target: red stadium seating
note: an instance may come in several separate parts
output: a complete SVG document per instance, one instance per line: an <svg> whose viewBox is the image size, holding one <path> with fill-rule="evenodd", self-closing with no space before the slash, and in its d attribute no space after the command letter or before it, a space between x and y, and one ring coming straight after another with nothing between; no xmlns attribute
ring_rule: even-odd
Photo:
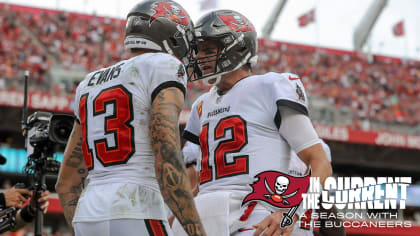
<svg viewBox="0 0 420 236"><path fill-rule="evenodd" d="M360 123L364 120L399 123L414 126L420 124L420 105L417 101L420 96L420 71L419 62L410 61L375 55L371 57L372 61L367 60L368 56L353 52L278 42L261 39L259 45L260 61L254 73L264 73L268 71L291 72L300 75L310 96L324 99L337 109L348 108L353 116L353 128L360 128ZM56 84L50 77L49 69L56 64L62 65L65 69L90 71L106 66L129 56L123 49L124 20L100 17L89 15L5 4L0 3L1 36L0 47L0 59L5 62L0 65L0 77L4 78L7 89L15 89L19 87L16 78L21 78L24 69L30 69L39 89L48 89L53 93L60 94L63 86ZM189 84L186 107L190 106L196 97L210 88L199 82ZM24 28L33 33L24 33ZM71 93L74 87L66 90Z"/></svg>

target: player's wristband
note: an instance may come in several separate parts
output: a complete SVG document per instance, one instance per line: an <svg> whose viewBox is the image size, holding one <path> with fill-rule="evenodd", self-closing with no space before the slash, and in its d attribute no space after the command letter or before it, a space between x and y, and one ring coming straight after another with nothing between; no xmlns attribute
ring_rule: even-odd
<svg viewBox="0 0 420 236"><path fill-rule="evenodd" d="M22 208L21 212L20 210L20 215L22 219L26 222L32 222L34 218L35 212L31 208L29 204Z"/></svg>
<svg viewBox="0 0 420 236"><path fill-rule="evenodd" d="M0 208L6 208L6 202L5 198L4 193L0 193Z"/></svg>

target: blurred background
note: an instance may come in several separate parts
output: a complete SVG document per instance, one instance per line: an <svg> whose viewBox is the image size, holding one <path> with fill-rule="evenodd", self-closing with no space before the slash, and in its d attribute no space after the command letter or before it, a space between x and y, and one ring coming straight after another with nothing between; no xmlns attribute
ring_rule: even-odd
<svg viewBox="0 0 420 236"><path fill-rule="evenodd" d="M334 176L411 176L414 183L408 188L407 209L398 211L400 220L413 221L412 229L369 228L347 228L348 235L420 235L420 131L420 29L420 1L412 0L338 0L266 0L262 1L238 0L178 0L195 21L208 10L221 9L231 9L241 12L253 22L259 34L259 61L255 73L260 74L270 71L295 73L301 77L310 98L310 115L320 136L331 146ZM6 164L0 166L0 189L5 190L17 183L27 181L22 169L27 160L20 122L23 103L23 75L25 70L30 70L29 111L40 110L72 114L74 93L78 84L88 72L113 64L130 56L123 49L125 14L139 1L131 0L120 1L78 0L67 1L57 0L18 0L8 1L0 0L0 153L7 158ZM45 235L71 235L65 223L57 197L54 193L45 222ZM189 117L190 107L196 97L210 89L200 82L188 83L187 99L181 117L181 130ZM53 192L56 176L47 176L48 189ZM31 226L11 235L33 235ZM59 161L62 157L63 146L56 155Z"/></svg>

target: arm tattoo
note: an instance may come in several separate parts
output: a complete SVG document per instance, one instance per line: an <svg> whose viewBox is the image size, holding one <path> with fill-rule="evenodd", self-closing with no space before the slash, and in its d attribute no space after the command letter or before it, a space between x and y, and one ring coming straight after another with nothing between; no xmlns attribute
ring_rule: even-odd
<svg viewBox="0 0 420 236"><path fill-rule="evenodd" d="M204 229L197 213L194 203L190 185L183 162L182 154L180 146L178 122L179 117L183 104L183 97L178 88L166 88L158 94L153 102L152 108L150 112L150 117L149 130L153 151L156 157L156 161L155 165L156 171L156 175L161 191L163 197L165 201L179 221L188 235L205 235Z"/></svg>
<svg viewBox="0 0 420 236"><path fill-rule="evenodd" d="M80 139L74 148L70 155L65 164L74 168L78 168L80 165L83 160L84 162L83 156L83 152L81 147L83 140L81 137Z"/></svg>
<svg viewBox="0 0 420 236"><path fill-rule="evenodd" d="M59 198L67 223L71 226L76 207L81 193L84 187L84 181L87 175L87 170L84 162L83 153L81 146L82 146L83 139L81 137L77 142L69 143L69 149L66 148L65 155L62 165L62 169L65 169L66 174L60 173L59 179L56 186L56 190L60 189L60 191L57 191ZM77 184L72 184L69 186L62 182L61 175L69 175L72 174L71 178L74 180L76 179ZM71 136L72 139L74 135L74 131ZM62 178L70 178L66 176Z"/></svg>

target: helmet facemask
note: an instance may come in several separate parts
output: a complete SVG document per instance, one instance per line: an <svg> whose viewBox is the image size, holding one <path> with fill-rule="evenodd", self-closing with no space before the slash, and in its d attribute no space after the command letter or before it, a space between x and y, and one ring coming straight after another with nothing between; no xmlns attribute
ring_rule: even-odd
<svg viewBox="0 0 420 236"><path fill-rule="evenodd" d="M196 45L197 49L196 54L193 59L193 60L187 67L192 75L190 77L190 81L203 80L206 85L214 85L217 83L210 83L209 80L217 79L218 81L217 77L220 77L221 68L219 63L223 55L221 54L222 48L221 44L215 40L204 40L201 38L197 38L198 45ZM201 56L198 50L203 51L209 52L209 50L203 50L203 48L199 49L206 41L207 48L210 43L211 50L215 53L207 53ZM209 66L215 68L210 72L204 72L210 70Z"/></svg>
<svg viewBox="0 0 420 236"><path fill-rule="evenodd" d="M222 75L229 73L240 68L247 63L246 48L238 49L234 42L227 45L224 45L223 41L227 41L223 39L230 36L226 36L216 40L214 39L209 39L197 38L198 43L209 42L215 44L217 49L215 53L211 54L207 54L203 56L196 55L193 60L187 67L192 69L191 71L193 75L190 76L190 81L203 80L204 83L208 85L217 85L218 81L219 83ZM237 52L244 51L244 59L240 63L236 65L232 65L227 54L231 50L236 50L235 54L241 54ZM206 64L214 62L214 70L210 72L204 73L205 70L209 69ZM212 80L216 80L212 82Z"/></svg>

